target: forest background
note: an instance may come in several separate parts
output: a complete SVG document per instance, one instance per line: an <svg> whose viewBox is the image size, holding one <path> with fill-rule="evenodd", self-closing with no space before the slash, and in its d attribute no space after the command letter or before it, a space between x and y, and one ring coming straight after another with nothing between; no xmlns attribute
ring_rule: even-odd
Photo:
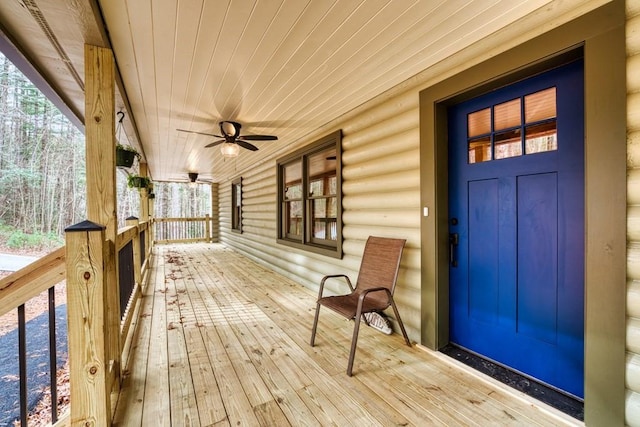
<svg viewBox="0 0 640 427"><path fill-rule="evenodd" d="M84 135L4 56L0 53L0 251L10 252L45 253L64 244L64 228L86 219L86 180ZM154 183L155 202L154 217L201 217L211 212L210 187L205 184L190 186L185 183ZM140 195L137 190L127 187L127 173L135 173L137 162L132 170L117 169L117 211L119 227L124 226L124 220L130 216L139 216ZM128 138L120 129L116 129L116 138L122 145L129 145Z"/></svg>

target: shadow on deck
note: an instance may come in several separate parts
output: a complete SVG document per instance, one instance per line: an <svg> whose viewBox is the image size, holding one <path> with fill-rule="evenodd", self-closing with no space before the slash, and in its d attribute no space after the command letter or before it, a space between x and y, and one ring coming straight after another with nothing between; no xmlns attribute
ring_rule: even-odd
<svg viewBox="0 0 640 427"><path fill-rule="evenodd" d="M362 325L352 378L345 373L353 324L328 310L320 318L315 348L308 345L315 307L315 293L221 245L190 244L156 246L150 279L140 306L134 335L130 340L125 376L113 425L129 426L294 425L382 426L399 425L542 425L582 425L578 421L469 369L441 354L415 346L408 348L398 333L388 336Z"/></svg>

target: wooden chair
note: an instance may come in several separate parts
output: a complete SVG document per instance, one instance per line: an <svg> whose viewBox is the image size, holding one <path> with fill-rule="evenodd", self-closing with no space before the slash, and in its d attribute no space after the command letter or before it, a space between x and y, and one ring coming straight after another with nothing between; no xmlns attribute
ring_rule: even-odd
<svg viewBox="0 0 640 427"><path fill-rule="evenodd" d="M380 311L392 306L406 344L411 345L393 298L400 262L405 240L370 236L366 243L355 289L345 274L327 275L321 280L310 344L314 346L317 325L321 305L329 308L349 319L354 319L355 322L347 371L347 376L352 376L352 371L360 323L365 313ZM322 297L324 286L327 279L343 277L351 290L350 294Z"/></svg>

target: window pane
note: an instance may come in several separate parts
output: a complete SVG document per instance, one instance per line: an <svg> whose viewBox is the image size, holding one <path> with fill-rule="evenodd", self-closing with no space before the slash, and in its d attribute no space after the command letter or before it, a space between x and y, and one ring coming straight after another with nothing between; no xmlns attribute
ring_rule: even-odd
<svg viewBox="0 0 640 427"><path fill-rule="evenodd" d="M330 198L314 199L311 201L312 205L311 214L312 212L312 225L313 223L312 234L313 238L328 240L337 240L337 229L336 225L337 217L337 211L336 200L335 196Z"/></svg>
<svg viewBox="0 0 640 427"><path fill-rule="evenodd" d="M232 184L232 229L237 230L241 230L241 207L242 201L241 186L239 181Z"/></svg>
<svg viewBox="0 0 640 427"><path fill-rule="evenodd" d="M468 149L469 152L468 157L470 164L475 163L483 162L491 160L491 141L490 137L483 137L485 138L480 138L470 141Z"/></svg>
<svg viewBox="0 0 640 427"><path fill-rule="evenodd" d="M469 138L490 133L491 129L490 125L491 123L491 112L490 107L486 109L482 110L472 113L468 115L468 136Z"/></svg>
<svg viewBox="0 0 640 427"><path fill-rule="evenodd" d="M287 234L292 235L300 236L302 232L302 214L303 212L302 207L303 205L301 201L294 201L290 202L285 202L285 228Z"/></svg>
<svg viewBox="0 0 640 427"><path fill-rule="evenodd" d="M302 199L302 164L300 160L296 162L284 166L284 180L285 184L284 191L284 196L286 200L295 199Z"/></svg>
<svg viewBox="0 0 640 427"><path fill-rule="evenodd" d="M516 127L521 125L521 104L520 98L494 106L494 131L496 131Z"/></svg>
<svg viewBox="0 0 640 427"><path fill-rule="evenodd" d="M526 96L525 97L525 115L526 123L529 123L544 120L556 117L556 87L548 89Z"/></svg>
<svg viewBox="0 0 640 427"><path fill-rule="evenodd" d="M526 153L529 154L557 150L557 132L556 121L554 120L549 122L536 125L528 126L526 129Z"/></svg>
<svg viewBox="0 0 640 427"><path fill-rule="evenodd" d="M335 180L336 176L336 149L333 147L309 156L308 161L309 187L309 196L336 195L336 190ZM333 185L330 184L333 179Z"/></svg>
<svg viewBox="0 0 640 427"><path fill-rule="evenodd" d="M496 159L501 159L523 155L522 154L521 133L519 128L515 130L495 134L494 146L495 156Z"/></svg>

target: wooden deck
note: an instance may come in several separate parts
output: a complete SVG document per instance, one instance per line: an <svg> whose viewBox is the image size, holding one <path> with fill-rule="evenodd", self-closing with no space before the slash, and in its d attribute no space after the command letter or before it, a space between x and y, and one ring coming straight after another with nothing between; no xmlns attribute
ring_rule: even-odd
<svg viewBox="0 0 640 427"><path fill-rule="evenodd" d="M407 425L432 426L583 425L566 415L476 373L441 354L415 346L408 348L398 333L388 336L362 325L352 378L345 374L353 323L325 309L320 317L315 347L308 346L315 307L315 293L220 245L191 244L157 246L150 280L140 306L138 324L131 342L122 390L113 425L126 426L280 426L295 425L378 426Z"/></svg>

